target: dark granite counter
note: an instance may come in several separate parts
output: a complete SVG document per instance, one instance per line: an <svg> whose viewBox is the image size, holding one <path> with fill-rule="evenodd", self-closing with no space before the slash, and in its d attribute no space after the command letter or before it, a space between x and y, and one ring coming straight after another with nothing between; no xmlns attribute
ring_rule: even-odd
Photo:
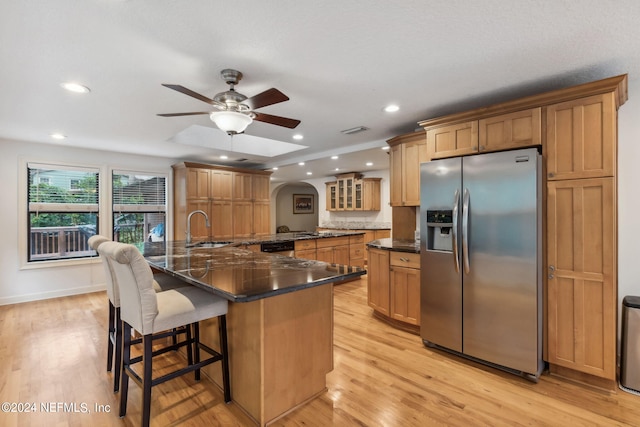
<svg viewBox="0 0 640 427"><path fill-rule="evenodd" d="M416 253L420 253L420 243L413 240L404 240L389 238L385 238L371 241L367 243L367 246L379 249L394 251Z"/></svg>
<svg viewBox="0 0 640 427"><path fill-rule="evenodd" d="M164 272L180 278L185 281L234 302L247 302L358 277L367 272L360 268L294 258L279 255L248 251L234 246L245 243L253 244L266 241L262 239L258 241L237 241L231 245L217 248L203 247L187 247L185 241L177 241L146 243L143 253L150 265ZM276 240L285 240L284 236L275 235ZM318 236L300 236L300 238L318 238Z"/></svg>

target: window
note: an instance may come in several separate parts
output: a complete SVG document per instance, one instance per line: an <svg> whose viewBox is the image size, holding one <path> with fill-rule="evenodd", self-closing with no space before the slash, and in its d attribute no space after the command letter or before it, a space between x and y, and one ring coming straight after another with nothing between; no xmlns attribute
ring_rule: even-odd
<svg viewBox="0 0 640 427"><path fill-rule="evenodd" d="M144 242L151 241L165 241L166 199L166 176L152 175L142 173L121 171L114 171L112 176L113 212L113 240L133 244L143 251Z"/></svg>
<svg viewBox="0 0 640 427"><path fill-rule="evenodd" d="M28 163L28 262L86 257L96 255L87 244L88 238L97 232L98 226L99 188L99 173L97 169ZM76 187L72 189L70 182L76 182Z"/></svg>

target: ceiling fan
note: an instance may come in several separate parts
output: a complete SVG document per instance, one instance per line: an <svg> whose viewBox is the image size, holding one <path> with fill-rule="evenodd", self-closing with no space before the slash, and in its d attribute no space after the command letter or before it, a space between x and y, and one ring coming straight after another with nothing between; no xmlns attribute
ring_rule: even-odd
<svg viewBox="0 0 640 427"><path fill-rule="evenodd" d="M222 78L231 88L227 91L219 93L211 99L180 85L162 84L164 86L205 102L215 107L215 111L207 111L180 113L157 114L163 117L170 117L192 115L209 114L212 121L222 130L231 135L242 133L253 120L293 129L298 126L300 120L271 115L253 111L260 108L289 100L289 98L277 89L271 88L250 98L234 90L234 86L242 79L242 73L232 69L225 69L220 72Z"/></svg>

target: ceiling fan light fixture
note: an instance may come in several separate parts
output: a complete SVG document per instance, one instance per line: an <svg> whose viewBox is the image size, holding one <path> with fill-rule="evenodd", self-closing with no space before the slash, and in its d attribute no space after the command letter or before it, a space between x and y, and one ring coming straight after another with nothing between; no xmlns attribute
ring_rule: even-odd
<svg viewBox="0 0 640 427"><path fill-rule="evenodd" d="M210 113L210 118L216 125L220 129L224 131L228 134L235 134L242 133L253 120L251 117L245 114L233 111L219 111Z"/></svg>

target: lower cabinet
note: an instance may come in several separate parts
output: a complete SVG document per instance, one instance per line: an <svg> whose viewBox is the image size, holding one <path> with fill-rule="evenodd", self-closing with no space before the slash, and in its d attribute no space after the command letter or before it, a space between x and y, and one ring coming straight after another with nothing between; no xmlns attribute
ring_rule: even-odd
<svg viewBox="0 0 640 427"><path fill-rule="evenodd" d="M316 241L317 250L316 252L318 261L322 261L330 263L349 265L349 257L350 253L349 244L349 236L342 236L344 237L321 238Z"/></svg>
<svg viewBox="0 0 640 427"><path fill-rule="evenodd" d="M304 240L298 240L294 242L295 248L295 258L307 259L312 260L317 260L316 247L316 239L306 239Z"/></svg>
<svg viewBox="0 0 640 427"><path fill-rule="evenodd" d="M368 248L368 304L378 313L391 319L410 325L419 326L420 322L420 268L419 254L413 253L391 251L382 249Z"/></svg>
<svg viewBox="0 0 640 427"><path fill-rule="evenodd" d="M420 263L419 254L399 252L391 252L390 257L390 318L414 325L420 325Z"/></svg>

